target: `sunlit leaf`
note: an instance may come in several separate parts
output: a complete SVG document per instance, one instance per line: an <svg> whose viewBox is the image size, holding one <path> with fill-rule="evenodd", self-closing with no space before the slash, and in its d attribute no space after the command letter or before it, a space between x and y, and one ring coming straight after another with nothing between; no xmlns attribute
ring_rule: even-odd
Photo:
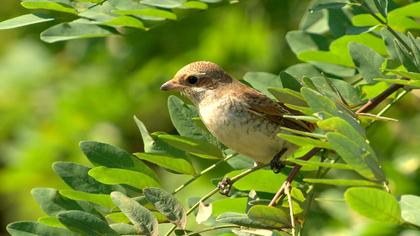
<svg viewBox="0 0 420 236"><path fill-rule="evenodd" d="M289 226L290 224L289 216L282 210L278 208L267 206L260 205L256 205L256 206L251 207L247 214L248 214L249 218L253 220L256 220L263 223L264 224L272 227L273 228L280 228L285 226Z"/></svg>
<svg viewBox="0 0 420 236"><path fill-rule="evenodd" d="M109 208L113 208L114 206L110 197L109 194L100 194L88 193L80 191L68 190L60 190L59 193L63 196L73 200L83 200Z"/></svg>
<svg viewBox="0 0 420 236"><path fill-rule="evenodd" d="M295 144L299 146L311 146L329 149L333 149L332 148L328 143L329 142L318 140L320 139L315 139L313 138L300 136L287 134L283 133L279 133L278 136L283 139L291 143Z"/></svg>
<svg viewBox="0 0 420 236"><path fill-rule="evenodd" d="M140 172L130 170L114 168L108 168L103 166L99 166L94 168L89 171L89 175L96 179L98 181L105 184L126 184L132 186L136 188L141 189L146 187L159 186L159 183L154 179L149 176L144 174Z"/></svg>
<svg viewBox="0 0 420 236"><path fill-rule="evenodd" d="M400 200L401 214L402 219L407 222L415 225L420 226L420 198L419 196L411 195L402 195Z"/></svg>
<svg viewBox="0 0 420 236"><path fill-rule="evenodd" d="M28 25L37 24L39 23L51 21L55 19L53 17L41 14L35 13L37 14L26 14L0 22L0 30L9 29L20 27Z"/></svg>
<svg viewBox="0 0 420 236"><path fill-rule="evenodd" d="M347 189L344 196L346 202L350 207L350 208L362 215L374 220L386 222L400 223L401 213L400 207L394 196L382 190L372 188L354 187Z"/></svg>
<svg viewBox="0 0 420 236"><path fill-rule="evenodd" d="M77 14L77 12L72 6L72 2L68 0L25 0L21 2L22 6L28 9L43 9L62 12L74 14Z"/></svg>
<svg viewBox="0 0 420 236"><path fill-rule="evenodd" d="M171 156L167 156L158 154L138 153L135 153L136 156L141 159L155 164L163 168L182 174L195 175L196 173L191 163L184 159L180 158L176 158Z"/></svg>
<svg viewBox="0 0 420 236"><path fill-rule="evenodd" d="M325 184L329 185L346 186L365 186L378 187L382 187L383 185L373 182L364 180L350 179L318 179L304 178L303 181L308 183Z"/></svg>

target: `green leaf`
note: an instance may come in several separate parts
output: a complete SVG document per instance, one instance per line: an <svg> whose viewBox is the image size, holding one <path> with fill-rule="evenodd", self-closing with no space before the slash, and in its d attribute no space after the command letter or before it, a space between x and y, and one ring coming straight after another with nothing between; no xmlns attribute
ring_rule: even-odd
<svg viewBox="0 0 420 236"><path fill-rule="evenodd" d="M273 96L268 90L269 87L274 88L282 88L283 86L280 77L277 75L272 74L264 72L248 72L244 75L243 80L250 84L251 86L267 96L273 99L274 98Z"/></svg>
<svg viewBox="0 0 420 236"><path fill-rule="evenodd" d="M356 129L343 119L338 117L332 117L327 119L323 120L317 122L318 127L327 132L337 132L345 136L362 147L366 149L367 149L373 153L373 151L368 144L368 143L364 134L362 136ZM377 160L376 156L375 155L375 160Z"/></svg>
<svg viewBox="0 0 420 236"><path fill-rule="evenodd" d="M324 50L328 50L328 43L329 45L327 38L322 35L318 34L311 33L304 31L289 31L286 35L286 39L288 44L295 55L297 55L305 51Z"/></svg>
<svg viewBox="0 0 420 236"><path fill-rule="evenodd" d="M253 172L246 176L235 182L233 186L238 189L244 191L248 191L252 189L258 192L259 191L264 192L275 193L280 187L282 181L286 179L285 175L281 173L276 174L269 170L260 170ZM242 172L244 170L236 170L226 174L226 177L232 177Z"/></svg>
<svg viewBox="0 0 420 236"><path fill-rule="evenodd" d="M271 225L267 225L259 221L250 219L247 214L232 212L227 212L218 216L216 219L217 222L229 224L235 224L241 226L253 228L273 228L269 226Z"/></svg>
<svg viewBox="0 0 420 236"><path fill-rule="evenodd" d="M282 85L284 89L288 89L297 92L299 92L302 85L299 80L287 72L285 71L283 71L279 73L279 75Z"/></svg>
<svg viewBox="0 0 420 236"><path fill-rule="evenodd" d="M154 20L159 21L167 19L172 20L176 20L177 16L173 13L169 11L153 8L143 8L141 9L137 9L117 10L113 10L112 13L123 15L134 15L146 20Z"/></svg>
<svg viewBox="0 0 420 236"><path fill-rule="evenodd" d="M387 18L388 4L388 0L374 0L375 5L380 14L386 19Z"/></svg>
<svg viewBox="0 0 420 236"><path fill-rule="evenodd" d="M117 205L120 209L128 218L135 227L137 232L137 234L141 234L153 236L158 236L158 222L152 213L144 207L134 200L130 198L119 192L112 192L111 197L115 205Z"/></svg>
<svg viewBox="0 0 420 236"><path fill-rule="evenodd" d="M345 2L331 2L327 3L319 3L313 6L310 10L310 12L314 12L317 11L324 9L341 8L347 5L349 3Z"/></svg>
<svg viewBox="0 0 420 236"><path fill-rule="evenodd" d="M177 173L191 175L195 175L196 173L191 163L184 159L180 158L175 158L175 157L156 154L140 153L135 153L135 154L139 159L153 163L163 168L173 171Z"/></svg>
<svg viewBox="0 0 420 236"><path fill-rule="evenodd" d="M384 77L380 70L381 66L385 60L384 58L373 50L368 47L361 44L355 43L349 43L349 50L352 57L354 63L362 77L369 83L373 83L375 78L382 78Z"/></svg>
<svg viewBox="0 0 420 236"><path fill-rule="evenodd" d="M71 190L60 190L59 193L63 196L73 200L82 200L86 201L102 206L109 208L113 208L114 206L110 197L109 194L97 194Z"/></svg>
<svg viewBox="0 0 420 236"><path fill-rule="evenodd" d="M157 176L156 173L140 160L133 155L117 147L107 144L98 142L90 141L84 141L80 143L80 147L84 153L91 163L97 166L100 165L111 168L120 168L140 172L145 174L157 180Z"/></svg>
<svg viewBox="0 0 420 236"><path fill-rule="evenodd" d="M181 6L183 1L169 0L158 0L160 1L152 0L142 0L141 3L147 5L163 8L170 8L168 9L179 7Z"/></svg>
<svg viewBox="0 0 420 236"><path fill-rule="evenodd" d="M361 146L356 143L345 136L337 132L328 132L327 137L329 142L333 148L341 157L345 162L354 168L354 170L364 177L371 180L384 180L385 177L376 160L373 153Z"/></svg>
<svg viewBox="0 0 420 236"><path fill-rule="evenodd" d="M315 161L307 160L308 161L292 158L288 158L287 161L303 166L311 166L322 167L338 169L351 170L354 168L349 165L340 163L332 163Z"/></svg>
<svg viewBox="0 0 420 236"><path fill-rule="evenodd" d="M222 152L215 146L207 142L200 140L181 136L175 135L161 134L157 134L157 138L178 149L183 150L196 156L208 159L219 159L223 158Z"/></svg>
<svg viewBox="0 0 420 236"><path fill-rule="evenodd" d="M415 80L420 80L420 73L410 72L395 70L389 70L391 71L388 71L392 73L400 76L403 77Z"/></svg>
<svg viewBox="0 0 420 236"><path fill-rule="evenodd" d="M39 23L51 21L55 19L55 18L46 15L40 14L26 14L17 17L0 22L0 30L10 29Z"/></svg>
<svg viewBox="0 0 420 236"><path fill-rule="evenodd" d="M69 13L77 15L77 11L72 7L72 3L70 1L64 0L25 0L21 2L22 6L28 9L43 9L62 12Z"/></svg>
<svg viewBox="0 0 420 236"><path fill-rule="evenodd" d="M187 2L186 2L182 4L182 8L191 9L195 9L204 10L208 8L208 5L206 3L198 1L189 1Z"/></svg>
<svg viewBox="0 0 420 236"><path fill-rule="evenodd" d="M64 23L58 24L49 28L41 33L41 40L42 40L48 43L52 43L61 41L77 39L85 38L106 37L110 36L116 33L107 28L102 27L97 25L74 22L70 22L68 23Z"/></svg>
<svg viewBox="0 0 420 236"><path fill-rule="evenodd" d="M332 149L331 145L328 144L328 142L317 139L306 137L294 135L287 134L283 133L279 133L277 136L291 143L295 144L299 146L311 146L329 149Z"/></svg>
<svg viewBox="0 0 420 236"><path fill-rule="evenodd" d="M404 221L415 225L420 226L420 198L419 196L411 195L402 195L400 201L401 212L401 216Z"/></svg>
<svg viewBox="0 0 420 236"><path fill-rule="evenodd" d="M181 99L173 95L168 98L168 108L170 116L172 123L180 135L186 137L204 141L208 142L212 144L217 145L217 141L207 130L202 127L198 126L195 122L192 122L193 118L199 116L198 112L194 106L184 103Z"/></svg>
<svg viewBox="0 0 420 236"><path fill-rule="evenodd" d="M329 63L327 63L312 61L313 62L309 62L317 68L326 73L329 74L341 77L350 77L354 76L355 72L355 69L352 68L347 66L337 65ZM341 80L336 80L339 81Z"/></svg>
<svg viewBox="0 0 420 236"><path fill-rule="evenodd" d="M347 189L344 195L346 203L350 206L350 208L362 215L374 220L385 222L398 223L400 222L401 212L400 207L395 197L388 193L382 190L371 188L356 187Z"/></svg>
<svg viewBox="0 0 420 236"><path fill-rule="evenodd" d="M167 219L182 229L185 229L187 221L187 217L185 209L183 207L177 199L169 193L161 189L157 188L144 188L143 191L144 195L147 199L149 201L154 205L159 212L166 216Z"/></svg>
<svg viewBox="0 0 420 236"><path fill-rule="evenodd" d="M110 228L106 222L99 218L94 215L82 211L76 210L66 211L58 214L58 218L60 222L72 231L82 235L90 235L94 236L107 235L113 236L118 234Z"/></svg>
<svg viewBox="0 0 420 236"><path fill-rule="evenodd" d="M146 187L159 186L159 183L154 179L149 176L144 174L140 172L130 170L114 168L108 168L103 166L99 166L92 169L87 173L98 181L105 184L126 184L132 186L136 188L141 189Z"/></svg>
<svg viewBox="0 0 420 236"><path fill-rule="evenodd" d="M216 200L211 202L212 208L212 212L213 216L218 216L226 212L232 212L245 213L246 208L248 199L244 197L238 197L234 198L224 198Z"/></svg>
<svg viewBox="0 0 420 236"><path fill-rule="evenodd" d="M110 224L109 226L116 232L120 235L137 235L138 232L137 232L135 227L132 225L124 223L116 223L114 224Z"/></svg>
<svg viewBox="0 0 420 236"><path fill-rule="evenodd" d="M286 88L268 88L268 90L279 102L284 103L290 104L298 106L305 106L307 105L300 93L290 89Z"/></svg>
<svg viewBox="0 0 420 236"><path fill-rule="evenodd" d="M420 66L417 66L415 62L415 60L413 60L413 56L411 52L407 51L407 50L399 41L395 40L394 41L395 45L397 54L400 61L403 66L410 72L420 72Z"/></svg>
<svg viewBox="0 0 420 236"><path fill-rule="evenodd" d="M6 229L12 236L35 235L68 236L73 236L74 234L68 230L66 229L48 226L44 224L34 221L16 221L18 222L14 222L7 225Z"/></svg>
<svg viewBox="0 0 420 236"><path fill-rule="evenodd" d="M78 205L76 201L61 196L57 190L52 188L35 188L30 192L36 201L40 206L44 212L51 216L54 216L63 211L75 209L82 210L82 208Z"/></svg>
<svg viewBox="0 0 420 236"><path fill-rule="evenodd" d="M249 218L253 220L256 220L260 222L273 228L281 228L285 226L289 226L290 224L288 215L282 210L278 208L267 206L260 205L256 205L256 206L251 207L247 214L248 214Z"/></svg>
<svg viewBox="0 0 420 236"><path fill-rule="evenodd" d="M321 75L320 71L317 68L312 65L308 63L299 63L301 64L296 64L289 67L284 71L288 73L298 79L300 79L305 76L310 77L317 76L321 76Z"/></svg>
<svg viewBox="0 0 420 236"><path fill-rule="evenodd" d="M325 184L329 185L346 186L363 186L378 187L382 187L383 185L373 182L364 180L350 179L318 179L304 178L303 181L308 183Z"/></svg>
<svg viewBox="0 0 420 236"><path fill-rule="evenodd" d="M141 29L146 29L142 21L134 17L128 16L118 16L120 17L115 17L109 20L102 22L102 24L115 27L120 26L136 28Z"/></svg>
<svg viewBox="0 0 420 236"><path fill-rule="evenodd" d="M392 84L399 84L407 86L420 87L420 81L412 80L396 79L374 79L378 81L383 81Z"/></svg>
<svg viewBox="0 0 420 236"><path fill-rule="evenodd" d="M46 216L38 218L38 222L52 227L65 228L65 227L56 217L52 216Z"/></svg>
<svg viewBox="0 0 420 236"><path fill-rule="evenodd" d="M53 165L53 169L64 181L67 185L76 190L85 192L90 193L99 193L108 194L113 191L117 189L117 186L112 186L103 184L95 180L95 179L88 175L88 173L91 168L86 167L75 163L67 162L55 162ZM123 190L123 188L119 185L119 189Z"/></svg>

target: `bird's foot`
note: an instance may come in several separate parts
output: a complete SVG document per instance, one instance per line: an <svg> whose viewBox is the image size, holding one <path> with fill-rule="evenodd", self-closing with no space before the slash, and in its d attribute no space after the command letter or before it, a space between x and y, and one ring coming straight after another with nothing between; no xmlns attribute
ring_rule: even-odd
<svg viewBox="0 0 420 236"><path fill-rule="evenodd" d="M228 196L232 187L232 180L228 177L224 178L223 180L218 183L219 192L223 195Z"/></svg>
<svg viewBox="0 0 420 236"><path fill-rule="evenodd" d="M270 163L270 166L273 172L277 174L278 173L287 165L283 162L284 161L278 160L273 159Z"/></svg>
<svg viewBox="0 0 420 236"><path fill-rule="evenodd" d="M270 163L270 166L274 173L279 173L286 165L284 161L280 160L280 159L285 152L286 154L287 148L283 148L274 156Z"/></svg>

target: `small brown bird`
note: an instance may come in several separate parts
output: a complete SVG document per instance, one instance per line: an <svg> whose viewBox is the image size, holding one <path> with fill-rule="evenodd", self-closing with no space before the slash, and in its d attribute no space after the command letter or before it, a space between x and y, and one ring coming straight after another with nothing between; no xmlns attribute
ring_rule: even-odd
<svg viewBox="0 0 420 236"><path fill-rule="evenodd" d="M286 107L282 104L274 101L256 90L234 79L230 76L219 66L213 63L204 61L198 61L185 66L177 72L173 79L169 80L161 86L161 90L166 91L174 90L189 98L198 109L201 119L210 132L222 143L228 147L241 154L248 156L261 163L269 163L276 155L285 150L292 151L295 146L279 138L276 134L281 131L281 126L304 131L309 131L313 129L310 124L300 121L282 117L286 114L299 114L299 113Z"/></svg>

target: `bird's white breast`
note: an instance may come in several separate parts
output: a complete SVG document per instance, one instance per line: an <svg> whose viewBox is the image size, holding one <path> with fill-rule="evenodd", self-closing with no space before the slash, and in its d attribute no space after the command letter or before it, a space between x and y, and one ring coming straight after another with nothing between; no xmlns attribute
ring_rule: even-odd
<svg viewBox="0 0 420 236"><path fill-rule="evenodd" d="M205 100L198 104L199 111L202 121L213 135L223 144L239 153L250 157L257 161L264 163L268 163L284 146L285 142L275 135L280 131L280 126L251 112L242 104L230 96L226 96L224 99L217 99Z"/></svg>

